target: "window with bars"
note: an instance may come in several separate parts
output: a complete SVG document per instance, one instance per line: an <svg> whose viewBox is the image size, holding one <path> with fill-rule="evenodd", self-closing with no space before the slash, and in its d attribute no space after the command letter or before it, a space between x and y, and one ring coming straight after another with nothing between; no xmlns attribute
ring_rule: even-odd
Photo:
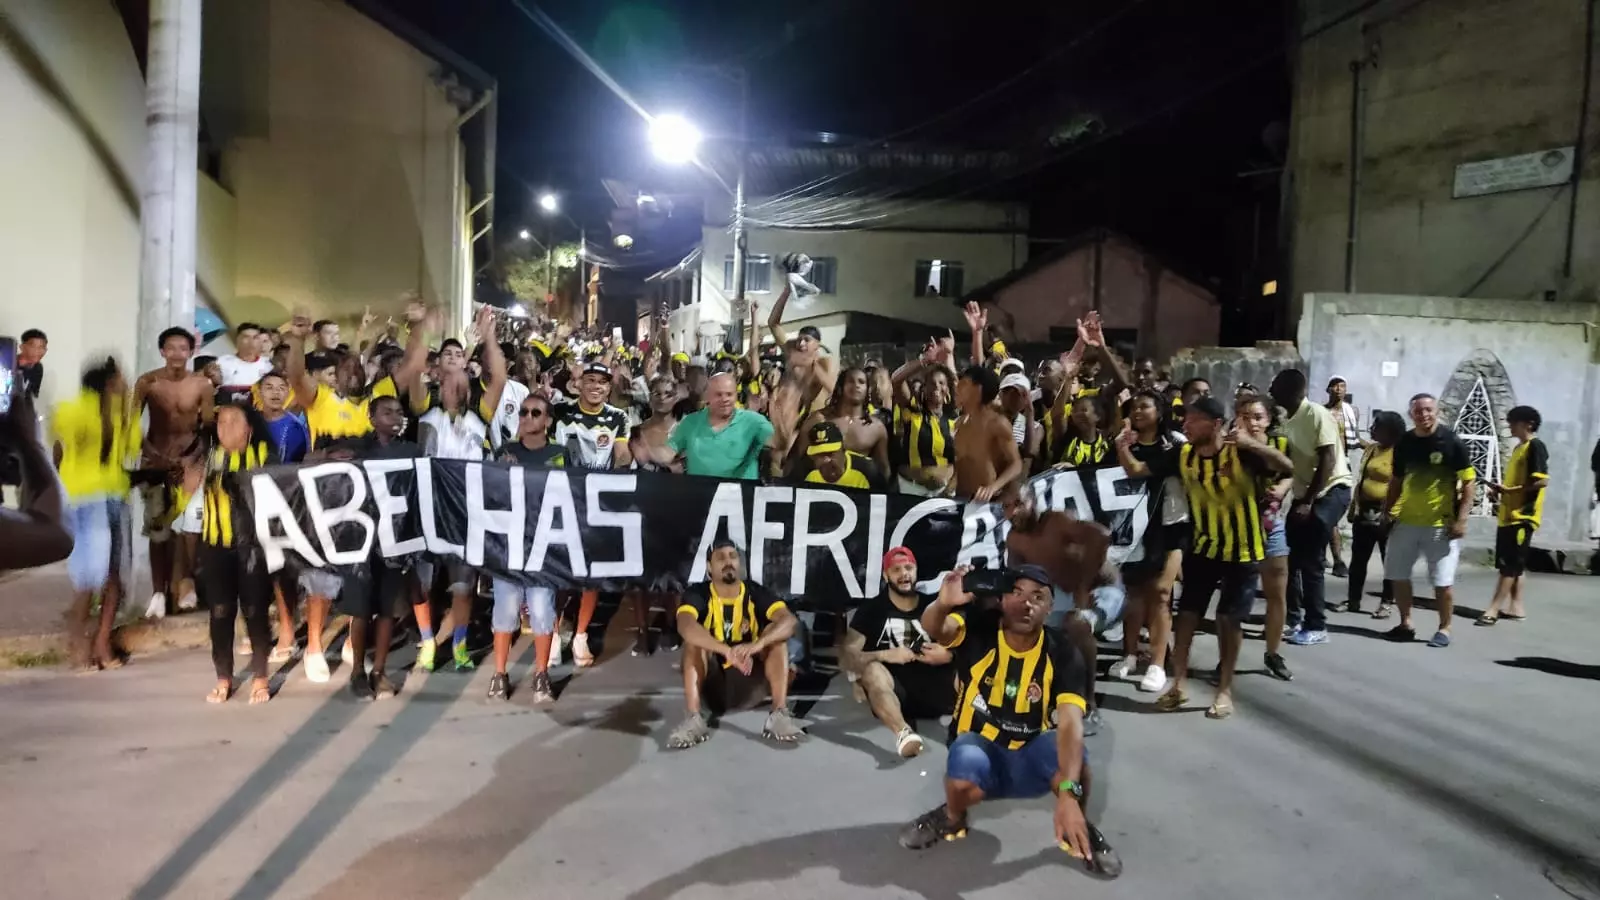
<svg viewBox="0 0 1600 900"><path fill-rule="evenodd" d="M958 298L963 294L964 272L963 262L935 259L917 261L915 271L914 295L918 297L937 297Z"/></svg>
<svg viewBox="0 0 1600 900"><path fill-rule="evenodd" d="M767 293L771 291L772 271L772 260L770 256L762 255L746 256L745 279L745 293ZM733 256L725 256L723 289L730 297L734 294L733 273Z"/></svg>
<svg viewBox="0 0 1600 900"><path fill-rule="evenodd" d="M820 293L831 295L836 293L837 263L836 257L812 257L812 268L807 279L819 289Z"/></svg>

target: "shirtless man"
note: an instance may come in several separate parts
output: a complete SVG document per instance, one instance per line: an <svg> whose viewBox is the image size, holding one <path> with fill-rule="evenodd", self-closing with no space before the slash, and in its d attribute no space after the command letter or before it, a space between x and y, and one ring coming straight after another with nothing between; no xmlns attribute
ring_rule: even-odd
<svg viewBox="0 0 1600 900"><path fill-rule="evenodd" d="M1011 423L993 404L998 394L999 384L996 372L974 364L958 378L955 392L957 405L962 415L955 428L955 494L960 497L969 497L979 502L987 502L1024 474L1023 463L1013 436Z"/></svg>
<svg viewBox="0 0 1600 900"><path fill-rule="evenodd" d="M172 540L174 520L181 511L175 491L186 461L196 465L202 454L195 443L200 427L214 418L214 385L205 375L189 371L188 365L194 349L194 336L185 328L173 327L161 332L157 344L166 365L142 375L135 382L133 408L135 415L149 407L149 426L143 444L140 468L165 470L169 473L164 484L141 487L144 515L143 534L149 539L153 592L150 609L165 608L167 598L177 586L182 608L194 607L193 548L175 573L175 549Z"/></svg>
<svg viewBox="0 0 1600 900"><path fill-rule="evenodd" d="M801 424L814 409L819 409L826 405L834 388L838 373L837 362L823 353L818 330L811 326L802 327L792 341L781 324L784 310L792 289L786 286L774 306L767 323L774 340L786 350L784 376L769 402L769 415L774 427L772 464L779 469L788 457Z"/></svg>
<svg viewBox="0 0 1600 900"><path fill-rule="evenodd" d="M852 367L843 371L838 379L836 391L827 406L812 413L802 425L807 435L818 422L828 421L840 429L846 450L872 459L881 473L889 473L888 431L883 422L868 413L868 380L864 370ZM797 447L790 466L800 463L802 453Z"/></svg>

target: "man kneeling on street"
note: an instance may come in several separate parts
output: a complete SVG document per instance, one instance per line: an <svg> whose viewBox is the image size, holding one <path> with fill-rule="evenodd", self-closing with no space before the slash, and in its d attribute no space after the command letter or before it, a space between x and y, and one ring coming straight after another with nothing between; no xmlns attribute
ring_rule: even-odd
<svg viewBox="0 0 1600 900"><path fill-rule="evenodd" d="M762 586L743 578L741 551L731 540L715 541L707 557L708 582L691 586L684 593L677 611L678 630L683 642L682 669L688 718L669 735L668 746L677 750L701 743L711 735L702 704L709 699L715 712L748 707L763 680L771 695L771 711L762 730L765 737L785 743L796 741L804 734L786 710L789 665L787 639L796 631L797 619L784 602Z"/></svg>
<svg viewBox="0 0 1600 900"><path fill-rule="evenodd" d="M1053 583L1045 570L1033 564L982 572L969 579L970 568L960 567L946 577L938 598L922 615L922 628L953 652L959 681L953 732L944 784L946 802L908 824L901 832L900 844L914 850L966 836L968 810L985 799L1030 798L1055 793L1054 832L1061 848L1106 876L1120 875L1121 861L1100 832L1086 821L1083 807L1091 779L1083 739L1087 663L1071 642L1044 625L1053 603ZM998 608L974 601L976 593L999 597Z"/></svg>
<svg viewBox="0 0 1600 900"><path fill-rule="evenodd" d="M921 718L935 721L954 707L954 677L949 650L931 639L921 626L922 615L937 597L917 592L917 562L911 550L903 546L890 549L883 559L884 592L862 603L852 616L844 644L844 665L855 686L856 699L867 701L875 717L896 735L896 751L906 759L922 753L923 741L910 722Z"/></svg>

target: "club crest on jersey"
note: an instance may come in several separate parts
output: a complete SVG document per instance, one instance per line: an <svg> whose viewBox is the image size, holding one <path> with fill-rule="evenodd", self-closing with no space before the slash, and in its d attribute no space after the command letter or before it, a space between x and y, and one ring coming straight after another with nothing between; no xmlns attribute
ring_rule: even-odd
<svg viewBox="0 0 1600 900"><path fill-rule="evenodd" d="M1042 698L1042 690L1038 683L1030 682L1027 687L1026 694L1027 699L1030 704L1040 702Z"/></svg>
<svg viewBox="0 0 1600 900"><path fill-rule="evenodd" d="M1437 465L1441 464L1443 460L1443 452L1435 451L1429 454L1429 460L1431 464Z"/></svg>
<svg viewBox="0 0 1600 900"><path fill-rule="evenodd" d="M598 450L603 450L611 446L612 438L608 432L600 431L595 434L595 445Z"/></svg>

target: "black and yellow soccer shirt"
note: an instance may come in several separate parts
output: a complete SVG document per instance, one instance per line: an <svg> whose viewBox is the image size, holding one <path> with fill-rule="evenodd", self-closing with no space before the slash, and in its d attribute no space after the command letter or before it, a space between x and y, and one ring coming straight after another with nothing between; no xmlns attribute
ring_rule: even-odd
<svg viewBox="0 0 1600 900"><path fill-rule="evenodd" d="M787 603L761 585L746 580L741 582L737 596L729 600L716 595L710 582L691 585L683 592L676 614L691 614L716 639L730 646L754 642L772 622L773 618L779 611L787 609Z"/></svg>
<svg viewBox="0 0 1600 900"><path fill-rule="evenodd" d="M1540 438L1534 437L1514 449L1506 466L1498 513L1499 526L1524 525L1536 530L1540 524L1546 489L1538 490L1536 497L1530 483L1535 480L1548 478L1549 460L1547 448Z"/></svg>
<svg viewBox="0 0 1600 900"><path fill-rule="evenodd" d="M1018 653L1005 642L999 608L979 610L971 605L948 616L959 627L955 638L947 645L952 652L957 681L957 699L952 727L956 735L972 731L1006 749L1018 750L1034 738L1057 727L1057 709L1065 703L1086 711L1087 675L1084 659L1071 644L1048 628L1042 630L1034 647Z"/></svg>
<svg viewBox="0 0 1600 900"><path fill-rule="evenodd" d="M325 385L319 385L316 394L305 407L305 411L310 432L312 449L322 447L335 440L362 436L372 430L369 409L370 397L355 399L341 396Z"/></svg>
<svg viewBox="0 0 1600 900"><path fill-rule="evenodd" d="M1476 474L1466 446L1452 430L1440 425L1428 436L1419 436L1413 431L1405 432L1395 447L1392 476L1402 480L1402 488L1398 508L1393 513L1396 523L1431 528L1443 527L1454 521L1458 513L1458 482L1475 482Z"/></svg>
<svg viewBox="0 0 1600 900"><path fill-rule="evenodd" d="M208 455L202 490L202 539L205 544L216 547L234 547L239 538L252 527L248 510L242 499L237 473L273 464L277 461L269 440L254 440L241 451L228 451L219 446L212 449Z"/></svg>
<svg viewBox="0 0 1600 900"><path fill-rule="evenodd" d="M1075 435L1066 440L1057 462L1072 468L1087 467L1098 467L1109 457L1113 455L1110 445L1103 434L1097 434L1093 440L1086 441Z"/></svg>
<svg viewBox="0 0 1600 900"><path fill-rule="evenodd" d="M1273 478L1268 466L1258 457L1228 442L1213 456L1205 456L1192 444L1177 445L1147 461L1153 477L1160 478L1176 475L1181 479L1190 511L1192 543L1190 552L1217 562L1252 564L1265 560L1265 537L1262 520L1262 499Z"/></svg>
<svg viewBox="0 0 1600 900"><path fill-rule="evenodd" d="M922 408L897 407L901 448L908 466L918 469L952 465L955 457L954 431L957 414L948 407L937 413L929 413Z"/></svg>

